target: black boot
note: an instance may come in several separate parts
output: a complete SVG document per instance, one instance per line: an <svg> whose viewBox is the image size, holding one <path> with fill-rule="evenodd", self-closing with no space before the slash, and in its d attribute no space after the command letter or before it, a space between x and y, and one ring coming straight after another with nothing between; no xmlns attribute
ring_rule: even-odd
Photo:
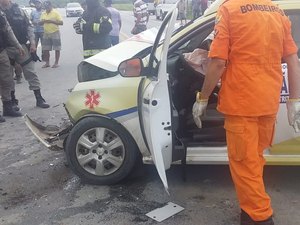
<svg viewBox="0 0 300 225"><path fill-rule="evenodd" d="M0 123L5 122L5 118L4 117L0 115Z"/></svg>
<svg viewBox="0 0 300 225"><path fill-rule="evenodd" d="M36 99L36 106L42 108L48 108L50 107L49 104L46 103L46 102L41 95L40 89L36 90L34 90L34 92Z"/></svg>
<svg viewBox="0 0 300 225"><path fill-rule="evenodd" d="M240 225L255 225L255 223L251 218L245 211L241 210L240 223Z"/></svg>
<svg viewBox="0 0 300 225"><path fill-rule="evenodd" d="M22 113L18 111L15 110L12 106L12 102L10 101L3 101L3 116L18 117L22 116Z"/></svg>
<svg viewBox="0 0 300 225"><path fill-rule="evenodd" d="M273 222L272 215L271 217L264 221L255 222L255 225L274 225L274 220Z"/></svg>
<svg viewBox="0 0 300 225"><path fill-rule="evenodd" d="M15 91L11 91L11 97L12 107L16 110L14 111L18 111L21 109L18 107L18 103L19 103L18 99L15 98Z"/></svg>

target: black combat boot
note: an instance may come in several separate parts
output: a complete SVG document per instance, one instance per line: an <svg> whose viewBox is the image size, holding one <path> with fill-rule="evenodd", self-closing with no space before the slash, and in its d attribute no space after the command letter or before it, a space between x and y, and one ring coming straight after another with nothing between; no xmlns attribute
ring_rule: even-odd
<svg viewBox="0 0 300 225"><path fill-rule="evenodd" d="M10 101L3 101L3 116L16 117L18 117L23 116L21 112L15 110L12 106L12 102Z"/></svg>
<svg viewBox="0 0 300 225"><path fill-rule="evenodd" d="M15 91L11 91L11 97L12 107L16 110L14 111L18 111L21 109L18 107L18 103L19 103L18 99L15 98Z"/></svg>
<svg viewBox="0 0 300 225"><path fill-rule="evenodd" d="M5 118L1 115L0 116L0 123L1 123L5 122Z"/></svg>
<svg viewBox="0 0 300 225"><path fill-rule="evenodd" d="M255 224L253 225L274 225L274 220L273 222L272 215L271 217L264 221L255 222Z"/></svg>
<svg viewBox="0 0 300 225"><path fill-rule="evenodd" d="M41 95L40 89L36 90L34 90L34 92L36 99L36 106L42 108L48 108L50 107L49 104L46 103L46 102Z"/></svg>
<svg viewBox="0 0 300 225"><path fill-rule="evenodd" d="M255 223L251 218L245 211L241 210L240 221L240 225L255 225Z"/></svg>

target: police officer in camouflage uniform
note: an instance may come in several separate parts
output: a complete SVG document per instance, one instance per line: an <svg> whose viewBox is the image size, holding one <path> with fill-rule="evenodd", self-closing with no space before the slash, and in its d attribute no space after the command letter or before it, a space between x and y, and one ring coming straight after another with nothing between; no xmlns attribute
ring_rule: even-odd
<svg viewBox="0 0 300 225"><path fill-rule="evenodd" d="M23 71L25 79L28 81L30 90L33 90L36 98L36 106L42 108L49 108L49 106L44 99L41 94L40 89L40 82L38 77L35 71L33 58L32 56L36 54L35 35L34 37L33 27L28 17L23 10L19 8L17 4L13 3L9 0L0 0L0 6L3 11L6 15L8 21L11 26L14 33L17 39L22 46L25 52L24 57L20 57L17 50L14 46L10 45L6 48L8 56L22 66ZM15 101L14 90L12 93L12 102L17 103L16 99ZM29 40L30 45L28 48L26 45Z"/></svg>
<svg viewBox="0 0 300 225"><path fill-rule="evenodd" d="M3 115L6 116L18 117L23 115L15 109L12 105L11 96L11 91L14 86L14 82L11 68L9 59L7 53L5 49L6 47L6 43L9 42L13 46L14 46L21 58L24 54L24 51L22 47L19 43L14 34L9 24L8 23L4 13L0 9L0 92L3 104ZM0 122L5 122L5 120L0 114Z"/></svg>

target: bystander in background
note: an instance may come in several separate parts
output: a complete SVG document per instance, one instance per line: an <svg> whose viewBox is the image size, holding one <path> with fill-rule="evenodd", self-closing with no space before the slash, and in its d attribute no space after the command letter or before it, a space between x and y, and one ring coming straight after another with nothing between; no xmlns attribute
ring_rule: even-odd
<svg viewBox="0 0 300 225"><path fill-rule="evenodd" d="M193 19L195 19L199 17L200 15L200 0L192 0L192 9Z"/></svg>
<svg viewBox="0 0 300 225"><path fill-rule="evenodd" d="M35 40L36 47L37 47L40 40L42 43L42 40L44 32L44 26L39 24L42 12L42 4L41 0L36 0L35 3L35 7L36 9L31 12L30 19L32 23L34 28Z"/></svg>
<svg viewBox="0 0 300 225"><path fill-rule="evenodd" d="M201 8L201 15L203 15L208 6L208 0L200 0L201 2L200 6Z"/></svg>
<svg viewBox="0 0 300 225"><path fill-rule="evenodd" d="M42 41L42 50L44 55L43 59L46 63L41 67L44 68L50 67L50 52L51 50L55 50L55 61L52 67L52 68L56 68L59 66L58 62L59 62L61 46L61 40L60 36L59 25L63 25L63 21L61 16L57 10L53 9L52 4L50 1L46 1L45 0L44 5L46 11L42 13L39 24L44 26L44 33Z"/></svg>
<svg viewBox="0 0 300 225"><path fill-rule="evenodd" d="M105 7L106 7L111 14L112 25L112 29L110 33L109 34L111 40L111 44L114 45L118 44L119 42L119 35L121 27L121 17L119 11L113 7L112 6L112 0L104 0Z"/></svg>
<svg viewBox="0 0 300 225"><path fill-rule="evenodd" d="M179 15L180 23L182 26L183 24L183 19L185 24L186 22L186 4L185 0L181 0L179 1L177 6Z"/></svg>
<svg viewBox="0 0 300 225"><path fill-rule="evenodd" d="M144 1L140 0L133 0L133 11L135 19L135 24L132 30L131 31L132 34L137 34L147 29L147 25L149 18L148 9L147 5Z"/></svg>
<svg viewBox="0 0 300 225"><path fill-rule="evenodd" d="M49 104L47 104L41 93L41 85L37 74L34 67L34 63L36 60L36 50L35 39L32 25L27 14L18 5L10 0L1 0L0 3L1 8L5 14L8 21L17 39L22 46L24 51L24 55L20 57L19 50L12 46L9 41L7 44L6 50L9 58L21 65L25 79L27 80L29 85L29 89L33 91L36 99L36 106L42 108L49 108ZM18 102L15 96L15 87L13 82L13 86L11 89L11 103L17 108Z"/></svg>
<svg viewBox="0 0 300 225"><path fill-rule="evenodd" d="M88 58L110 47L111 47L110 39L109 34L112 29L112 25L111 16L110 12L105 7L101 6L99 0L86 0L87 7L82 15L73 25L74 30L78 34L82 34L83 50L83 54L84 58Z"/></svg>

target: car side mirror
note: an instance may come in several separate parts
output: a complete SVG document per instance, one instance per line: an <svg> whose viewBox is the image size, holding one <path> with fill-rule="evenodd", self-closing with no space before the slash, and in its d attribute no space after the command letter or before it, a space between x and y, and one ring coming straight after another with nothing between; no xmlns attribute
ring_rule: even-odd
<svg viewBox="0 0 300 225"><path fill-rule="evenodd" d="M119 73L124 77L139 77L141 74L143 67L143 63L141 59L139 58L133 58L131 59L126 60L122 62L121 62L118 68Z"/></svg>

